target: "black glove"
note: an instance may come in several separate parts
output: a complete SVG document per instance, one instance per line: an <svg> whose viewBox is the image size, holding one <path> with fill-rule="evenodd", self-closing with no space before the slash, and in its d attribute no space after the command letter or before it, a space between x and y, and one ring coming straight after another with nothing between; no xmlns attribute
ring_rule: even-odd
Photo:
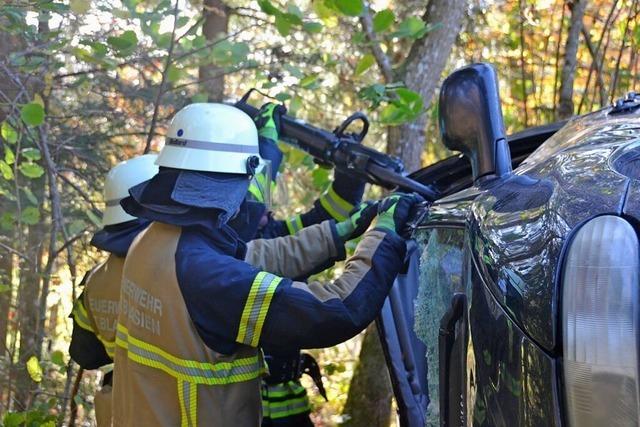
<svg viewBox="0 0 640 427"><path fill-rule="evenodd" d="M400 236L406 224L410 217L413 206L418 203L424 202L424 199L419 195L415 193L408 194L404 193L394 193L380 201L378 205L378 215L376 219L375 228L388 230Z"/></svg>

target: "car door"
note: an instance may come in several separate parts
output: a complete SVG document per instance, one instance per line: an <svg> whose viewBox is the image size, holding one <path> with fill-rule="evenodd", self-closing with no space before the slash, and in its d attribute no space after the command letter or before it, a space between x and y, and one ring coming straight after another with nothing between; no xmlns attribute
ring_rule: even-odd
<svg viewBox="0 0 640 427"><path fill-rule="evenodd" d="M463 225L441 224L435 223L419 229L411 246L406 272L398 276L380 317L379 326L391 376L402 426L415 426L460 425L464 419L464 401L466 320L466 308L464 283L465 263L464 244L466 233Z"/></svg>

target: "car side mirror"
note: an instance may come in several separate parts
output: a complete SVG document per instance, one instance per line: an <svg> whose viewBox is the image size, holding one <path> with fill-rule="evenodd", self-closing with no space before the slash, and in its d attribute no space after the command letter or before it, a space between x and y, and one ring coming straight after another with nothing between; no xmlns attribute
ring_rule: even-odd
<svg viewBox="0 0 640 427"><path fill-rule="evenodd" d="M456 70L443 82L439 98L439 125L444 145L451 150L462 152L471 162L474 181L486 175L505 176L511 172L511 158L505 132L498 88L497 76L493 67L485 63L478 63Z"/></svg>

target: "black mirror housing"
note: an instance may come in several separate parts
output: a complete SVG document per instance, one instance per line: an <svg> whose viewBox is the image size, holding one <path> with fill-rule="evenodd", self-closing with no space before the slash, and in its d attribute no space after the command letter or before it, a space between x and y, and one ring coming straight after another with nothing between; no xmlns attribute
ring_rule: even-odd
<svg viewBox="0 0 640 427"><path fill-rule="evenodd" d="M496 73L491 65L484 63L478 63L456 70L443 82L439 98L439 126L444 145L451 150L462 152L471 162L474 180L489 175L505 176L511 172L511 159L504 126Z"/></svg>

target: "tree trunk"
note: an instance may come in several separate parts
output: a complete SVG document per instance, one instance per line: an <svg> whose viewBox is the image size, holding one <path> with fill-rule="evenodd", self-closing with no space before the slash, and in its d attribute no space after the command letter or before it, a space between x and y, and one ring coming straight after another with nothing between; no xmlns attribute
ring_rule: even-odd
<svg viewBox="0 0 640 427"><path fill-rule="evenodd" d="M404 72L401 79L405 82L408 88L419 93L423 99L425 108L430 105L437 86L441 80L441 75L446 65L453 46L462 26L463 18L467 11L467 0L430 0L423 18L428 27L433 27L432 31L414 43L404 66ZM415 171L421 167L421 157L425 142L425 129L427 122L427 114L422 114L416 121L389 129L388 138L387 152L402 159L408 171Z"/></svg>
<svg viewBox="0 0 640 427"><path fill-rule="evenodd" d="M203 27L203 33L208 44L228 32L228 22L229 18L227 6L220 0L204 0L203 13L204 18ZM210 102L218 102L223 100L225 84L222 69L214 64L207 64L199 66L200 91L207 94Z"/></svg>
<svg viewBox="0 0 640 427"><path fill-rule="evenodd" d="M558 110L558 119L566 119L571 117L574 111L573 94L573 88L580 34L583 26L583 18L587 3L587 0L574 0L571 6L571 15L570 26L565 47L564 65L562 69L559 101Z"/></svg>
<svg viewBox="0 0 640 427"><path fill-rule="evenodd" d="M349 419L341 425L351 427L389 427L391 416L391 405L392 391L387 369L375 323L372 323L367 329L363 341L359 357L359 361L350 384L348 396L343 412Z"/></svg>
<svg viewBox="0 0 640 427"><path fill-rule="evenodd" d="M27 254L34 260L37 265L29 264L21 259L18 267L20 278L18 292L18 330L20 331L19 352L18 362L16 366L16 378L15 409L24 410L29 407L35 384L31 379L26 368L26 362L33 356L40 357L37 353L37 334L39 307L40 285L40 270L35 266L39 265L42 258L42 244L46 241L45 232L41 223L29 227L27 241ZM44 179L38 179L37 188L43 188L39 185L44 186Z"/></svg>
<svg viewBox="0 0 640 427"><path fill-rule="evenodd" d="M416 41L412 46L400 77L408 88L419 93L424 101L425 109L430 104L456 39L461 29L468 4L467 0L430 0L423 18L426 25L433 28L426 36ZM350 426L388 426L391 418L391 405L392 391L385 360L375 326L371 325L366 332L359 358L359 363L351 381L347 402L343 414L351 416L350 421L344 424ZM425 143L425 129L428 117L424 113L416 121L399 126L388 128L388 137L387 152L400 158L409 172L421 167L421 157ZM388 60L380 50L372 28L370 16L364 15L360 21L372 47L372 52L387 84L394 77Z"/></svg>

